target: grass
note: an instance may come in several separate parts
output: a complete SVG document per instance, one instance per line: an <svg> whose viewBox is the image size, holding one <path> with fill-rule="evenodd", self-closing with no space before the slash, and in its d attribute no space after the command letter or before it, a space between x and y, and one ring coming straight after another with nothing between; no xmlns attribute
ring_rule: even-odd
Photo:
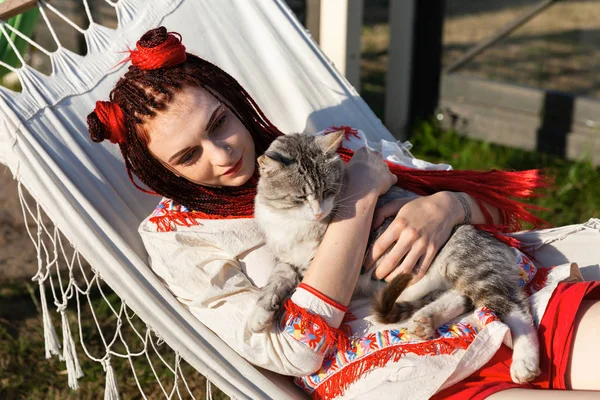
<svg viewBox="0 0 600 400"><path fill-rule="evenodd" d="M105 382L105 373L101 364L92 361L86 357L78 341L76 309L70 308L68 312L69 322L77 348L78 358L85 376L79 380L79 391L72 391L67 384L66 365L55 356L48 360L44 359L44 340L40 313L37 309L38 300L31 295L37 296L37 284L34 290L30 284L20 282L0 285L0 304L2 308L0 315L0 397L4 400L19 399L95 399L103 397ZM111 363L117 379L119 392L122 399L132 399L141 397L128 360L112 356ZM165 398L145 357L138 357L132 360L139 383L148 399ZM87 350L94 356L100 358L104 353L104 348L89 308L84 306L82 312L82 330ZM114 332L115 318L110 308L100 295L99 290L91 292L92 303L104 334ZM181 368L191 391L198 400L204 398L205 388L205 378L182 360ZM152 363L168 394L174 386L174 374L162 364L156 354L151 354ZM143 344L129 325L125 321L122 332L132 354L143 349ZM157 337L152 336L159 354L173 367L176 354L165 344L161 344ZM120 307L120 300L108 287L102 286L112 307ZM144 332L144 323L134 316L130 319L138 331ZM60 338L60 320L58 314L52 313L54 325ZM213 398L219 400L229 398L215 388ZM190 398L184 385L180 380L179 388L183 398ZM8 305L19 308L18 315L8 309ZM113 350L124 352L123 344L118 344ZM50 298L49 290L46 295Z"/></svg>
<svg viewBox="0 0 600 400"><path fill-rule="evenodd" d="M552 225L557 226L584 222L591 217L600 217L600 186L596 184L600 179L600 169L584 159L577 161L568 161L556 156L511 148L465 138L454 132L442 131L434 122L421 122L416 125L411 140L413 144L413 153L416 157L435 162L448 162L456 169L467 169L486 170L494 168L511 170L542 169L553 181L551 188L543 192L545 196L531 202L549 209L538 214Z"/></svg>

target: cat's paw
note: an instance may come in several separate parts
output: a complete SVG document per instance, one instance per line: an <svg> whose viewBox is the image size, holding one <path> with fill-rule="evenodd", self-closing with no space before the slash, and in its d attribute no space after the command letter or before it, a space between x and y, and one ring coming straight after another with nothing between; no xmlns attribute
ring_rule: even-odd
<svg viewBox="0 0 600 400"><path fill-rule="evenodd" d="M254 333L259 333L265 331L271 324L274 315L274 311L269 311L259 306L256 306L250 315L247 321L247 325L250 331Z"/></svg>
<svg viewBox="0 0 600 400"><path fill-rule="evenodd" d="M538 364L537 359L532 358L532 359L523 358L513 359L510 370L511 374L512 381L519 384L526 383L531 381L541 373Z"/></svg>
<svg viewBox="0 0 600 400"><path fill-rule="evenodd" d="M274 293L270 291L265 291L261 293L257 301L257 307L262 308L268 312L273 313L279 309L282 301L281 297Z"/></svg>
<svg viewBox="0 0 600 400"><path fill-rule="evenodd" d="M421 339L428 339L434 335L434 330L432 320L429 316L416 314L418 315L413 316L413 319L409 322L408 329L409 334L416 336Z"/></svg>

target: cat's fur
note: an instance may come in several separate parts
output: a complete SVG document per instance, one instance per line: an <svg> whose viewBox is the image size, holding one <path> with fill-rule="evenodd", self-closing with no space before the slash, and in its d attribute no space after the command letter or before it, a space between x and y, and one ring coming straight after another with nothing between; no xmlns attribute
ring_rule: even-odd
<svg viewBox="0 0 600 400"><path fill-rule="evenodd" d="M527 299L523 291L518 286L518 274L514 250L495 239L491 235L468 226L461 226L456 229L451 237L437 255L425 277L415 284L407 287L412 276L400 275L376 297L375 312L380 321L390 323L413 317L409 322L409 332L422 338L429 338L436 328L476 306L485 306L492 310L510 327L513 336L514 350L511 374L514 382L528 382L539 374L539 346ZM265 234L266 243L278 262L267 284L262 290L256 306L248 321L249 327L254 332L262 331L267 327L284 300L300 282L313 258L335 209L335 202L343 183L344 163L335 152L344 136L341 131L323 136L292 134L278 138L258 160L261 174L255 204L255 219ZM368 273L358 278L357 291L367 293L381 287L381 283L372 281ZM407 196L407 191L394 187L379 199L378 206L393 199ZM370 237L370 245L381 234L394 218L389 218Z"/></svg>

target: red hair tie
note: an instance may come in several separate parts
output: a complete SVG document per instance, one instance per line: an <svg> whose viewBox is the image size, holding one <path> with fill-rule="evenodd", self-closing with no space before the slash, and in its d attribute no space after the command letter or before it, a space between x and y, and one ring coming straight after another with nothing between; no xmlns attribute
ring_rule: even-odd
<svg viewBox="0 0 600 400"><path fill-rule="evenodd" d="M181 42L182 39L180 34L175 32L167 32L165 27L160 27L147 32L136 44L136 49L129 50L130 54L129 58L133 65L143 70L151 70L170 67L183 63L186 59L186 48Z"/></svg>
<svg viewBox="0 0 600 400"><path fill-rule="evenodd" d="M125 142L126 138L125 116L121 108L116 102L104 101L97 101L96 106L94 111L103 125L104 125L109 136L104 138L116 144L121 144Z"/></svg>

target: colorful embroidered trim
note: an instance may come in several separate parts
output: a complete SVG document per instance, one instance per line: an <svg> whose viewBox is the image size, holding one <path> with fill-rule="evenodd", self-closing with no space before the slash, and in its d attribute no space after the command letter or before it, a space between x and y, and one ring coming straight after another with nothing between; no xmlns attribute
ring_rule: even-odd
<svg viewBox="0 0 600 400"><path fill-rule="evenodd" d="M175 226L183 226L187 227L199 225L200 224L199 220L206 219L224 219L249 218L246 216L231 216L227 217L207 214L197 211L190 211L187 207L175 203L170 199L164 198L157 206L149 219L150 222L156 224L158 232L170 232L175 230Z"/></svg>
<svg viewBox="0 0 600 400"><path fill-rule="evenodd" d="M532 294L537 292L544 288L547 284L548 276L551 271L556 267L552 266L547 268L538 268L537 272L533 278L525 288L526 293L531 296Z"/></svg>
<svg viewBox="0 0 600 400"><path fill-rule="evenodd" d="M526 255L519 251L516 251L517 255L517 264L519 267L519 287L525 287L534 277L536 275L537 269L533 263Z"/></svg>
<svg viewBox="0 0 600 400"><path fill-rule="evenodd" d="M457 323L450 325L444 325L437 329L436 339L426 340L413 340L405 328L386 330L370 333L360 338L353 340L349 349L328 352L320 370L310 376L294 378L295 383L307 392L311 394L314 399L331 399L343 394L348 387L367 372L373 369L385 366L390 362L396 362L405 354L428 355L450 354L459 349L465 350L473 340L481 328L464 323ZM500 319L488 309L483 308L476 310L475 314L482 327Z"/></svg>
<svg viewBox="0 0 600 400"><path fill-rule="evenodd" d="M310 348L318 352L325 352L333 349L337 347L347 349L350 344L347 334L342 330L330 327L324 319L319 315L311 313L305 309L295 304L291 299L287 299L284 304L284 310L279 320L280 329L291 335L296 340L306 345Z"/></svg>
<svg viewBox="0 0 600 400"><path fill-rule="evenodd" d="M348 349L334 349L326 354L322 367L314 374L304 377L295 378L295 383L307 392L311 394L314 399L331 399L343 394L347 388L365 373L373 369L385 366L389 362L397 362L404 354L431 355L450 354L459 349L465 350L473 340L481 328L493 322L501 320L489 309L482 306L473 313L479 322L478 326L462 323L441 326L437 329L435 339L425 340L413 340L405 328L385 330L368 334L360 338L352 340ZM520 283L529 290L534 287L536 291L545 286L549 269L545 268L538 270L527 256L517 251L517 262L520 268L519 273ZM352 313L347 313L340 327L349 337L352 333L350 326L346 323L356 319Z"/></svg>
<svg viewBox="0 0 600 400"><path fill-rule="evenodd" d="M304 289L320 299L329 305L345 313L348 311L348 307L341 304L331 299L319 291L308 285L304 283L299 283L298 288Z"/></svg>

